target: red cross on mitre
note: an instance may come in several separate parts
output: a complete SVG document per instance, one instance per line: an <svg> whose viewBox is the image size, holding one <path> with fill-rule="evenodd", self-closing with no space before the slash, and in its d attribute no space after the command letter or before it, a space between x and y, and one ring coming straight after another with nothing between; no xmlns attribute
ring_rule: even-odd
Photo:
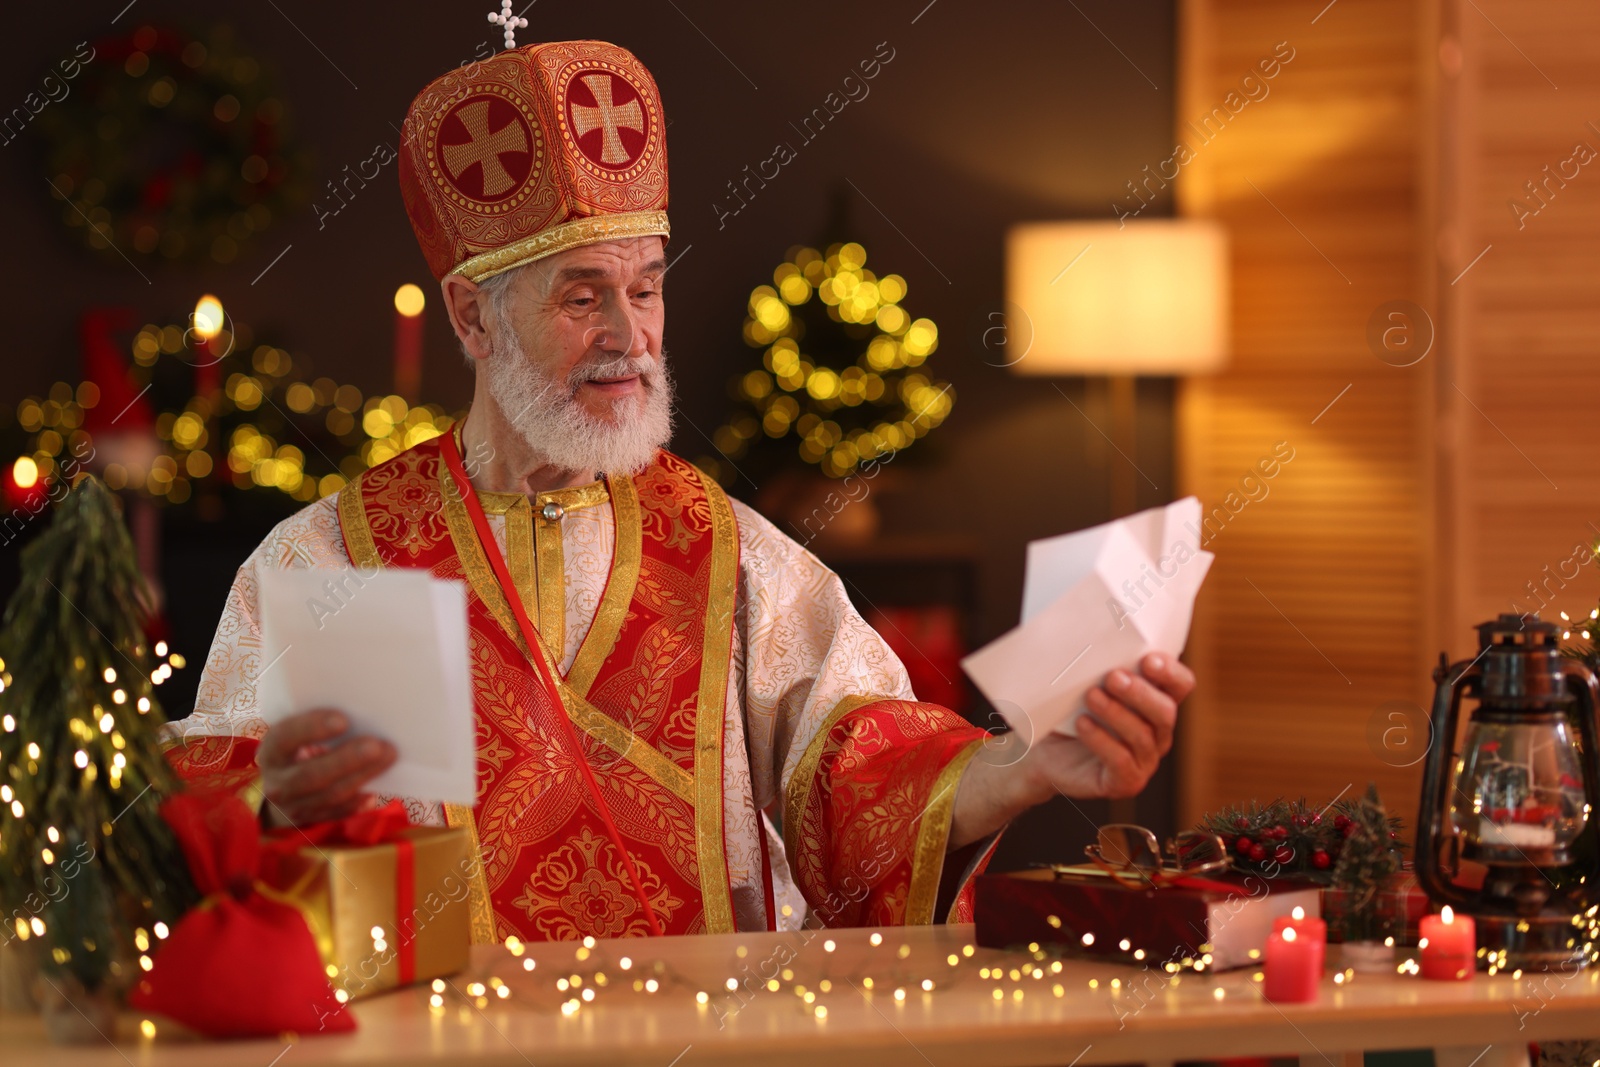
<svg viewBox="0 0 1600 1067"><path fill-rule="evenodd" d="M581 153L591 162L609 168L622 168L637 160L647 143L648 117L640 93L624 79L604 70L578 74L569 82L568 101L573 138Z"/></svg>
<svg viewBox="0 0 1600 1067"><path fill-rule="evenodd" d="M528 178L534 162L533 140L525 120L514 105L498 96L489 95L471 98L457 105L439 126L439 156L444 172L452 186L465 197L479 202L494 202L514 193Z"/></svg>

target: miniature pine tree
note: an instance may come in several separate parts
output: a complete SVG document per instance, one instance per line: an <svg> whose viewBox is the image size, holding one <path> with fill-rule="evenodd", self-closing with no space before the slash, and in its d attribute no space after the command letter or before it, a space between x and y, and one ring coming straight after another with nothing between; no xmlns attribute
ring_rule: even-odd
<svg viewBox="0 0 1600 1067"><path fill-rule="evenodd" d="M1338 919L1345 942L1380 941L1386 936L1381 897L1384 886L1401 867L1401 857L1393 842L1391 824L1374 785L1370 783L1366 795L1348 807L1346 813L1351 821L1334 873L1333 885L1343 891L1343 908Z"/></svg>
<svg viewBox="0 0 1600 1067"><path fill-rule="evenodd" d="M5 938L40 941L42 973L91 991L109 987L131 942L144 951L157 922L172 923L195 899L183 855L158 809L178 784L158 746L157 731L165 720L152 692L152 659L142 627L144 581L114 496L94 478L85 478L62 501L50 526L22 555L22 582L0 622L0 892Z"/></svg>

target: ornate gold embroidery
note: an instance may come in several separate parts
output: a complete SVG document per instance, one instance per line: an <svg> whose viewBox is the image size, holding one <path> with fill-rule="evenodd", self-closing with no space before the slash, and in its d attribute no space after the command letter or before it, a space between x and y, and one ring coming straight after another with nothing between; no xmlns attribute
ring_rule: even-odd
<svg viewBox="0 0 1600 1067"><path fill-rule="evenodd" d="M587 733L636 766L655 782L665 787L685 801L693 804L696 800L693 777L683 768L629 730L596 708L566 684L558 683L564 705L572 715L574 723Z"/></svg>
<svg viewBox="0 0 1600 1067"><path fill-rule="evenodd" d="M783 815L783 832L787 835L797 835L815 780L815 776L830 735L837 724L848 713L881 700L893 698L876 695L862 695L843 698L831 709L802 755L787 785ZM796 849L789 852L792 866L801 851Z"/></svg>
<svg viewBox="0 0 1600 1067"><path fill-rule="evenodd" d="M731 932L735 930L725 851L723 824L723 731L738 563L737 529L731 506L720 487L704 478L696 468L685 464L686 472L698 480L708 502L713 538L697 710L695 751L696 833L700 884L708 933Z"/></svg>
<svg viewBox="0 0 1600 1067"><path fill-rule="evenodd" d="M551 660L558 678L565 648L565 577L561 518L547 519L541 511L534 519L537 560L537 622L539 632L551 654ZM536 602L523 594L525 609Z"/></svg>
<svg viewBox="0 0 1600 1067"><path fill-rule="evenodd" d="M631 478L617 478L610 487L615 531L614 557L610 574L594 618L569 671L567 680L573 691L587 698L602 665L614 649L639 579L642 555L642 527L637 493Z"/></svg>
<svg viewBox="0 0 1600 1067"><path fill-rule="evenodd" d="M469 841L469 853L472 870L469 886L469 896L471 940L475 944L491 944L497 942L493 910L482 859L482 846L472 809L465 805L445 804L446 825L466 829Z"/></svg>
<svg viewBox="0 0 1600 1067"><path fill-rule="evenodd" d="M524 891L513 902L526 913L540 933L550 940L575 940L586 935L600 937L641 936L649 932L638 901L629 888L612 844L604 837L585 827L579 836L549 853L535 868ZM640 881L654 911L664 919L684 903L669 890L649 867L635 858Z"/></svg>
<svg viewBox="0 0 1600 1067"><path fill-rule="evenodd" d="M572 248L595 243L650 235L669 236L670 230L666 211L654 210L613 214L574 219L513 242L501 248L471 257L454 268L450 274L463 274L475 284L529 262Z"/></svg>
<svg viewBox="0 0 1600 1067"><path fill-rule="evenodd" d="M971 743L944 767L935 781L928 801L921 815L913 858L910 889L905 912L907 925L933 923L938 888L947 850L956 793L963 771L985 743L985 739L979 738Z"/></svg>
<svg viewBox="0 0 1600 1067"><path fill-rule="evenodd" d="M501 515L505 523L506 563L521 598L528 605L535 604L537 567L534 544L532 509L529 505L527 497L520 494L480 493L479 498L487 514ZM554 645L541 625L540 634L545 641L547 651L559 652L560 645Z"/></svg>
<svg viewBox="0 0 1600 1067"><path fill-rule="evenodd" d="M344 486L340 491L338 501L339 520L349 554L354 564L359 570L370 571L382 565L368 520L361 492L361 479L357 478Z"/></svg>
<svg viewBox="0 0 1600 1067"><path fill-rule="evenodd" d="M458 557L474 592L524 655L531 657L509 605L495 577L460 497L446 467L441 463L439 468L440 488L445 504L445 516ZM591 708L595 715L573 714L574 705L566 700L572 689L558 683L565 708L575 725L658 781L665 788L677 792L679 784L660 776L650 757L661 753L626 728Z"/></svg>

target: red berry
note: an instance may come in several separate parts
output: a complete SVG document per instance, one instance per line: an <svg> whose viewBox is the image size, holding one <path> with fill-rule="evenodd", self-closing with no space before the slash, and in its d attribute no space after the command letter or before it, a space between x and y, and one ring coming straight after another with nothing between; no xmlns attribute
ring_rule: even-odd
<svg viewBox="0 0 1600 1067"><path fill-rule="evenodd" d="M1243 817L1239 817L1235 819L1234 824L1237 829L1244 830L1249 828L1249 821Z"/></svg>
<svg viewBox="0 0 1600 1067"><path fill-rule="evenodd" d="M1294 850L1289 846L1284 844L1278 846L1273 853L1274 860L1281 864L1289 863L1294 859Z"/></svg>
<svg viewBox="0 0 1600 1067"><path fill-rule="evenodd" d="M1311 825L1320 825L1322 821L1322 817L1320 813L1315 813L1310 816Z"/></svg>
<svg viewBox="0 0 1600 1067"><path fill-rule="evenodd" d="M1327 869L1331 864L1331 859L1328 853L1324 850L1318 849L1313 852L1312 859L1313 866L1318 869Z"/></svg>
<svg viewBox="0 0 1600 1067"><path fill-rule="evenodd" d="M1240 836L1235 843L1236 851L1243 855L1248 855L1253 844L1252 840L1247 836Z"/></svg>
<svg viewBox="0 0 1600 1067"><path fill-rule="evenodd" d="M1352 823L1349 817L1339 813L1335 818L1334 823L1336 829L1342 831L1346 830Z"/></svg>
<svg viewBox="0 0 1600 1067"><path fill-rule="evenodd" d="M1292 821L1293 825L1298 828L1302 828L1308 825L1310 821L1310 817L1303 813L1293 815Z"/></svg>
<svg viewBox="0 0 1600 1067"><path fill-rule="evenodd" d="M1249 852L1249 856L1252 861L1259 862L1265 859L1267 853L1265 848L1261 844L1256 843L1251 845Z"/></svg>

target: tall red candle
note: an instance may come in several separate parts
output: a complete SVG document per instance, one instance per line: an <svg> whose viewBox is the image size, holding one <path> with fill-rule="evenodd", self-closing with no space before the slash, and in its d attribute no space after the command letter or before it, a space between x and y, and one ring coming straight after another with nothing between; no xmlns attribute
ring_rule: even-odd
<svg viewBox="0 0 1600 1067"><path fill-rule="evenodd" d="M422 358L425 297L421 288L408 282L397 290L394 300L396 311L394 343L394 392L410 404L415 404L419 398Z"/></svg>

